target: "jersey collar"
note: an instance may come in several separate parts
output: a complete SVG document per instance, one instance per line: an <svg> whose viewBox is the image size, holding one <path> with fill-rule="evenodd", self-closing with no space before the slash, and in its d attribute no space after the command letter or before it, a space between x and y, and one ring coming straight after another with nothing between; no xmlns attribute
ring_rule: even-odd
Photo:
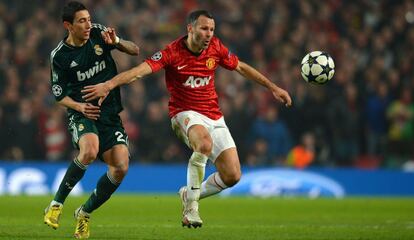
<svg viewBox="0 0 414 240"><path fill-rule="evenodd" d="M199 56L203 54L205 50L204 48L200 53L195 53L191 51L188 47L186 43L186 41L188 37L188 35L186 35L182 37L180 41L181 41L181 43L186 50L191 54L194 56L198 57Z"/></svg>

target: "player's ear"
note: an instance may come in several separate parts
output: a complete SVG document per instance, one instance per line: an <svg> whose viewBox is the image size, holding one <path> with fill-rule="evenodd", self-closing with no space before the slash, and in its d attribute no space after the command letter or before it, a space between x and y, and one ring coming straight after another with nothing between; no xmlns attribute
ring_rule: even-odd
<svg viewBox="0 0 414 240"><path fill-rule="evenodd" d="M191 25L193 24L187 24L187 31L188 33L192 33L193 26Z"/></svg>
<svg viewBox="0 0 414 240"><path fill-rule="evenodd" d="M72 24L70 22L66 21L64 21L63 24L65 29L68 29L66 30L71 31L72 29Z"/></svg>

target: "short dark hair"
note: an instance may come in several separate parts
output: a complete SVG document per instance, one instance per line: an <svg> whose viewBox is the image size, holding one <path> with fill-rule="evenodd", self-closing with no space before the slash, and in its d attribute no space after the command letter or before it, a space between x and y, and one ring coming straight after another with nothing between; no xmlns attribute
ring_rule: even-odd
<svg viewBox="0 0 414 240"><path fill-rule="evenodd" d="M83 10L87 10L87 9L82 3L75 1L70 1L63 7L62 16L62 22L66 21L72 23L73 23L75 16L76 12Z"/></svg>
<svg viewBox="0 0 414 240"><path fill-rule="evenodd" d="M209 11L205 10L197 10L190 13L187 18L187 24L191 24L194 25L200 16L204 16L208 18L213 19L213 17L211 13Z"/></svg>

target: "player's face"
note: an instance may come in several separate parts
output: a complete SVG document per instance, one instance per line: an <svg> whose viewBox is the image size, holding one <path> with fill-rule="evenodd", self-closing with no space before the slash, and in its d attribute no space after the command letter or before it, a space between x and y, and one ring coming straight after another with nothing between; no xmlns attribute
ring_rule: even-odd
<svg viewBox="0 0 414 240"><path fill-rule="evenodd" d="M72 24L70 24L69 30L73 37L81 41L85 41L89 39L90 35L91 25L91 19L88 11L86 10L82 10L77 12L76 12L74 20Z"/></svg>
<svg viewBox="0 0 414 240"><path fill-rule="evenodd" d="M196 24L195 25L192 29L193 39L193 43L198 47L201 49L206 49L209 45L210 41L214 34L215 27L215 23L214 20L209 18L205 16L200 16L197 20Z"/></svg>

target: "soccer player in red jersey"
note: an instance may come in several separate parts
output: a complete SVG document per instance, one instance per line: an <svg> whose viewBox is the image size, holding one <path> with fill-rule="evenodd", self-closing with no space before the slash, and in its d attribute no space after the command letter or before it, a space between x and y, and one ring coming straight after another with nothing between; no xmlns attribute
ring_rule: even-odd
<svg viewBox="0 0 414 240"><path fill-rule="evenodd" d="M187 176L187 185L181 188L179 192L183 205L183 212L182 225L190 227L199 227L203 224L198 211L198 200L210 196L236 184L241 176L240 163L235 144L219 108L218 97L215 88L215 71L219 65L229 70L235 70L247 79L251 79L269 89L277 100L290 107L292 101L288 92L277 86L251 66L239 60L218 38L214 36L215 24L213 17L207 10L197 10L188 15L187 29L188 35L179 38L171 43L163 50L156 53L138 66L119 74L110 80L100 84L85 87L83 91L85 100L90 101L99 97L99 104L103 102L110 91L116 87L142 78L146 75L165 69L167 87L170 94L169 107L169 113L173 129L179 138L189 146L193 151L188 163ZM203 182L206 163L209 158L215 164L217 172L213 173Z"/></svg>

